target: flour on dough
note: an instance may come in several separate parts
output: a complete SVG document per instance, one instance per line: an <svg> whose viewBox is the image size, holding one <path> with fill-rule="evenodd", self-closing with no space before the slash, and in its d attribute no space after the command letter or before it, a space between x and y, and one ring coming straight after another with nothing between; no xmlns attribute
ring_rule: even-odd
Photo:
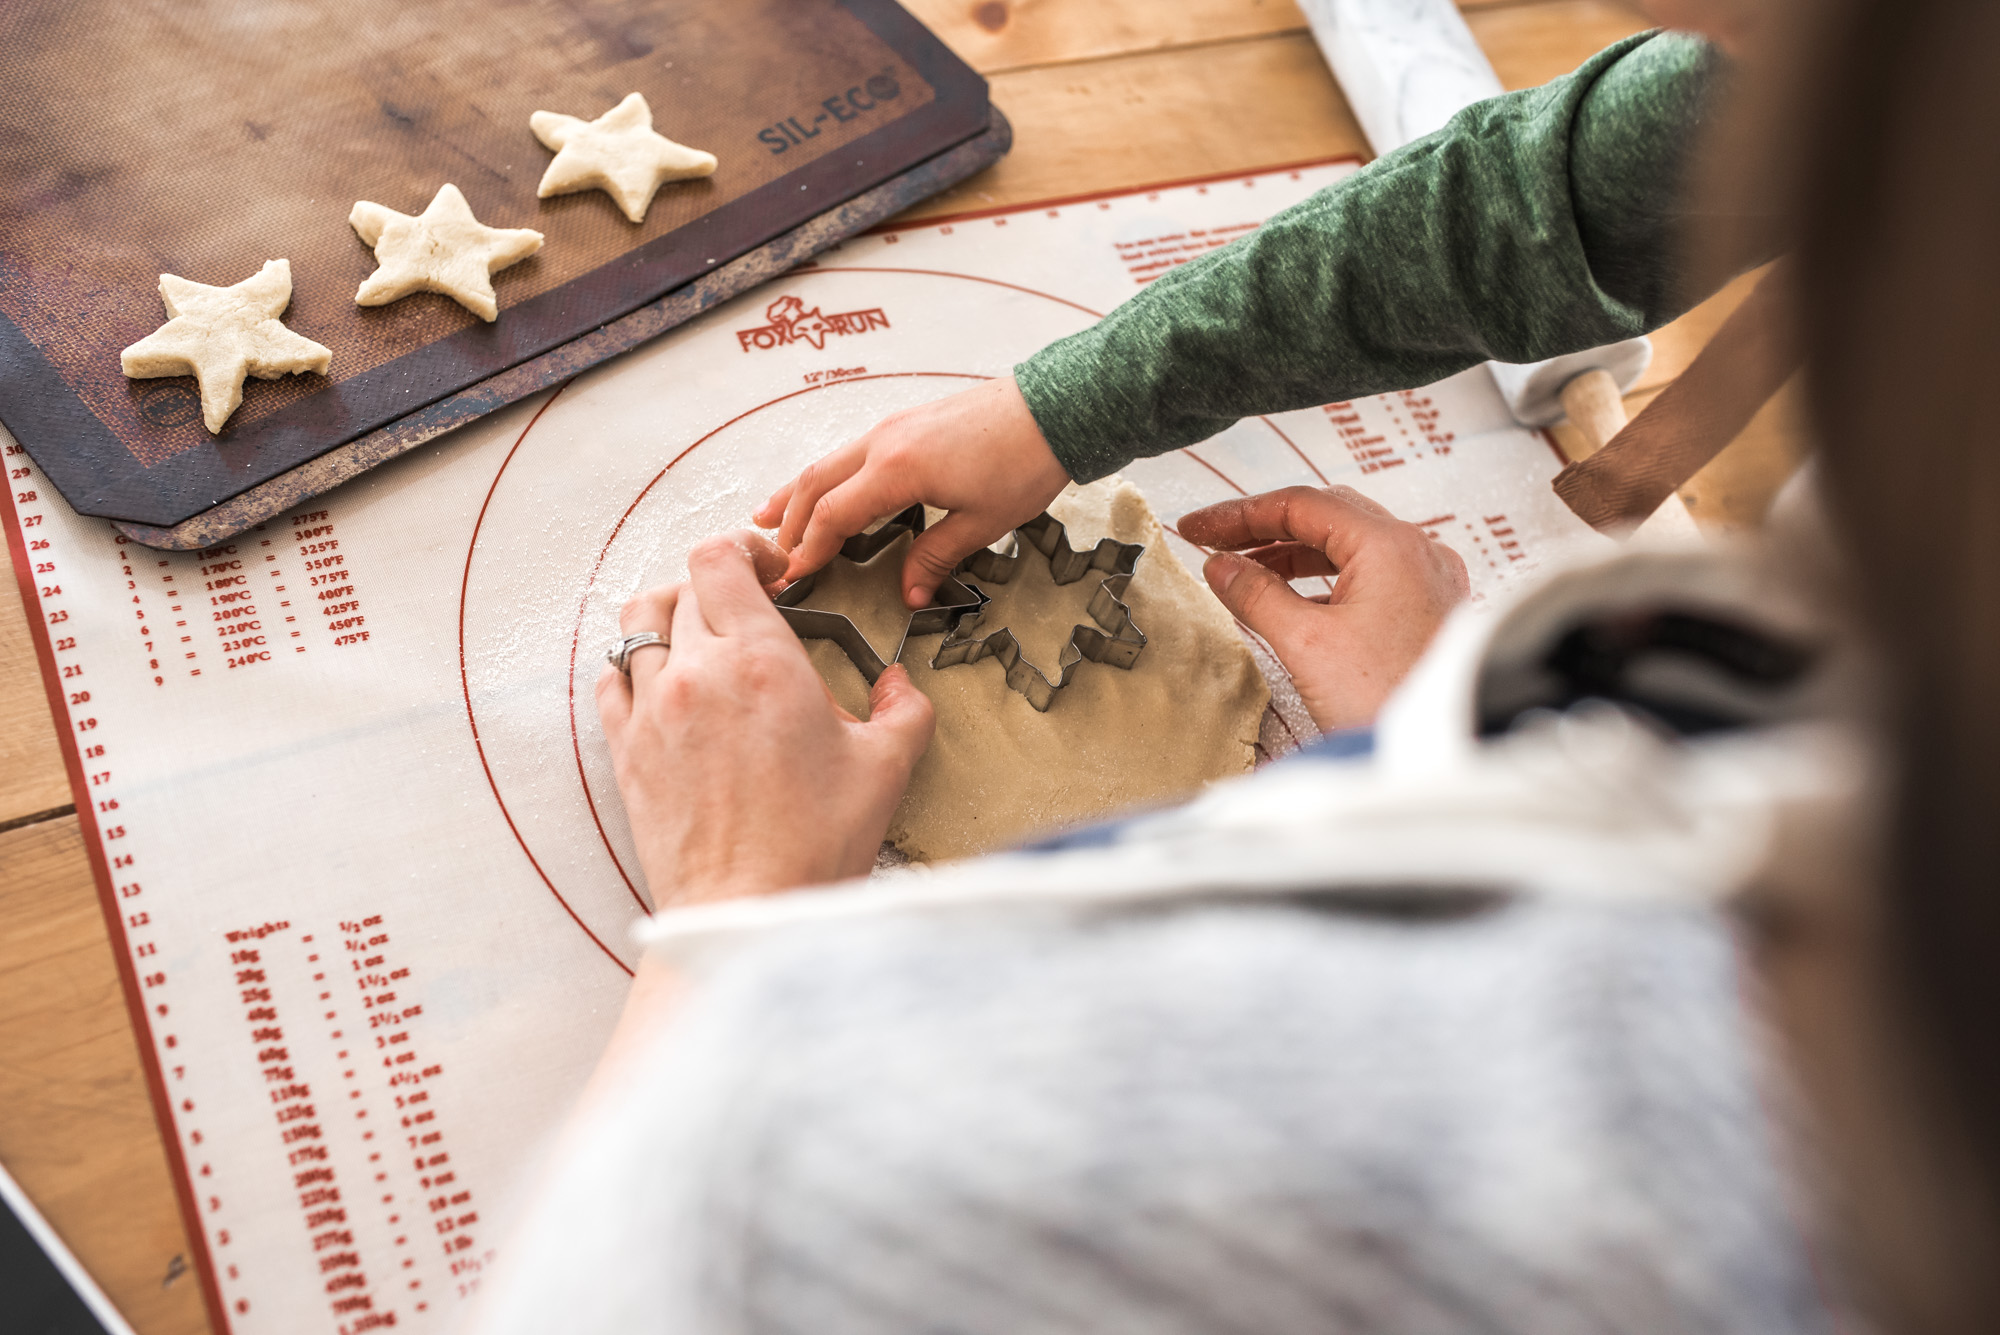
<svg viewBox="0 0 2000 1335"><path fill-rule="evenodd" d="M328 372L331 350L286 328L278 318L289 304L293 287L288 259L267 260L258 273L229 287L212 287L169 274L161 275L159 287L169 322L120 353L123 373L132 379L192 375L198 380L205 427L218 434L242 400L242 385L246 375L271 380L288 373Z"/></svg>
<svg viewBox="0 0 2000 1335"><path fill-rule="evenodd" d="M458 187L446 182L421 215L409 216L370 201L357 201L348 220L363 242L373 248L379 267L361 285L354 300L361 306L381 306L422 290L448 296L489 323L497 319L498 307L491 275L536 253L544 243L542 233L529 229L501 229L480 224Z"/></svg>
<svg viewBox="0 0 2000 1335"><path fill-rule="evenodd" d="M911 858L928 861L973 855L1020 842L1041 832L1181 799L1206 783L1250 770L1269 691L1230 615L1168 549L1166 536L1138 488L1115 477L1067 491L1050 508L1079 548L1104 537L1147 545L1124 599L1149 643L1131 670L1085 662L1045 714L1007 686L997 659L933 670L928 665L942 636L910 639L901 660L937 710L937 732L890 824L890 843ZM1056 587L1041 570L1024 565L1007 584L988 587L990 625L1009 624L1033 662L1054 658L1080 620L1096 577ZM898 575L904 543L855 571L838 610L879 625L900 606ZM808 642L807 651L841 705L859 717L867 716L867 687L844 653L828 642Z"/></svg>
<svg viewBox="0 0 2000 1335"><path fill-rule="evenodd" d="M642 222L655 192L664 182L710 175L717 169L717 159L711 154L676 143L652 130L652 114L644 96L634 91L610 111L592 121L539 109L531 115L531 128L542 144L556 152L537 189L540 198L598 188L610 195L632 223Z"/></svg>

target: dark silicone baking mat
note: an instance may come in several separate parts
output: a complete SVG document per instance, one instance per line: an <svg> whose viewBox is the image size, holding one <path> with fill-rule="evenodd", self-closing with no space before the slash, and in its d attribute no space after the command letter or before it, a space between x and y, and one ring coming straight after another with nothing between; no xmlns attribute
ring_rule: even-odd
<svg viewBox="0 0 2000 1335"><path fill-rule="evenodd" d="M891 0L536 0L295 0L250 4L187 0L48 0L0 8L0 230L0 417L79 512L167 527L619 319L989 128L985 83ZM119 372L118 351L161 324L160 272L225 286L279 256L291 260L295 291L286 324L334 350L332 374L247 382L243 404L217 438L202 429L191 377L131 382ZM496 278L502 317L490 326L435 294L364 310L351 300L374 260L345 222L356 198L417 213L445 180L459 185L485 223L541 229L545 249ZM533 191L550 156L527 129L535 108L595 117L634 89L647 95L660 132L718 155L714 177L662 187L643 225L630 225L600 191L539 201Z"/></svg>

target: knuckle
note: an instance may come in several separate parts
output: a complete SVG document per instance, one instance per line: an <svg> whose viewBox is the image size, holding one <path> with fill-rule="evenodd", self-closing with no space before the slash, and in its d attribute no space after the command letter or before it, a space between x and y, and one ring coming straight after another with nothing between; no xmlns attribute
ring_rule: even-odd
<svg viewBox="0 0 2000 1335"><path fill-rule="evenodd" d="M940 576L948 575L959 564L940 543L913 548L909 558L926 574Z"/></svg>
<svg viewBox="0 0 2000 1335"><path fill-rule="evenodd" d="M737 656L736 674L742 685L753 694L760 695L766 694L774 684L777 676L768 650L761 647L751 647Z"/></svg>
<svg viewBox="0 0 2000 1335"><path fill-rule="evenodd" d="M1247 619L1259 615L1270 606L1278 584L1278 580L1261 577L1256 570L1244 570L1230 586L1230 592L1235 595L1234 601L1237 612Z"/></svg>
<svg viewBox="0 0 2000 1335"><path fill-rule="evenodd" d="M697 673L668 671L661 674L657 681L656 697L660 705L672 716L687 715L698 711L704 694L704 684Z"/></svg>
<svg viewBox="0 0 2000 1335"><path fill-rule="evenodd" d="M664 615L670 598L676 586L669 585L643 592L626 602L620 611L619 620L621 630L629 634L636 623L650 619L656 615Z"/></svg>
<svg viewBox="0 0 2000 1335"><path fill-rule="evenodd" d="M781 690L793 680L798 657L803 655L804 650L795 637L785 640L774 638L747 641L736 656L733 672L736 683L752 695L765 696Z"/></svg>
<svg viewBox="0 0 2000 1335"><path fill-rule="evenodd" d="M723 534L707 537L699 542L691 549L688 561L690 567L711 564L739 549L733 535Z"/></svg>
<svg viewBox="0 0 2000 1335"><path fill-rule="evenodd" d="M1328 489L1297 484L1286 486L1271 494L1284 512L1288 514L1294 507L1316 501L1326 494Z"/></svg>
<svg viewBox="0 0 2000 1335"><path fill-rule="evenodd" d="M1384 534L1402 551L1416 557L1429 552L1434 545L1429 535L1422 529L1411 523L1398 520L1384 527Z"/></svg>

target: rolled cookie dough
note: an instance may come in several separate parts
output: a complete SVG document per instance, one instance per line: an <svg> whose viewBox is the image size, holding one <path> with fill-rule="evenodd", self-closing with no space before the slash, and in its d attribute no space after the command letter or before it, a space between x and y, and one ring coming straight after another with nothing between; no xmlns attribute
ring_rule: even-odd
<svg viewBox="0 0 2000 1335"><path fill-rule="evenodd" d="M1115 477L1067 491L1050 507L1078 548L1106 536L1147 545L1125 598L1149 644L1131 670L1085 662L1046 714L1007 687L997 660L933 670L928 665L941 636L910 640L902 661L937 709L937 731L889 828L890 842L914 860L929 861L979 854L1044 832L1183 797L1207 782L1250 770L1269 691L1231 617L1168 548L1166 536L1138 488ZM989 625L1010 624L1032 662L1051 668L1098 580L1093 576L1059 588L1048 581L1046 560L1034 553L1008 585L990 587ZM893 637L904 539L863 567L830 566L808 603L849 612L868 634ZM859 717L867 717L867 685L843 653L829 642L813 641L806 648L837 699Z"/></svg>

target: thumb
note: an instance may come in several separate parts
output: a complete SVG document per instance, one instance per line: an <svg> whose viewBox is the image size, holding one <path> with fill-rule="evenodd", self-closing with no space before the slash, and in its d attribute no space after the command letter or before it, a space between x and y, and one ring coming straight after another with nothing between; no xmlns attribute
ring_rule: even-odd
<svg viewBox="0 0 2000 1335"><path fill-rule="evenodd" d="M628 679L618 672L616 668L607 664L601 671L595 687L595 696L602 728L608 740L621 736L630 718L632 710L632 689Z"/></svg>
<svg viewBox="0 0 2000 1335"><path fill-rule="evenodd" d="M914 608L921 608L929 603L939 584L952 575L960 562L1008 530L989 531L973 516L964 512L954 512L917 535L906 557L902 574L906 604Z"/></svg>
<svg viewBox="0 0 2000 1335"><path fill-rule="evenodd" d="M1230 552L1217 552L1204 565L1203 574L1219 600L1242 623L1270 643L1281 659L1298 623L1316 607L1291 587L1280 574L1257 562Z"/></svg>
<svg viewBox="0 0 2000 1335"><path fill-rule="evenodd" d="M906 771L924 752L934 732L934 711L931 701L914 684L902 664L892 664L877 680L870 692L870 714L867 723L856 725L866 730L871 740L884 747Z"/></svg>

